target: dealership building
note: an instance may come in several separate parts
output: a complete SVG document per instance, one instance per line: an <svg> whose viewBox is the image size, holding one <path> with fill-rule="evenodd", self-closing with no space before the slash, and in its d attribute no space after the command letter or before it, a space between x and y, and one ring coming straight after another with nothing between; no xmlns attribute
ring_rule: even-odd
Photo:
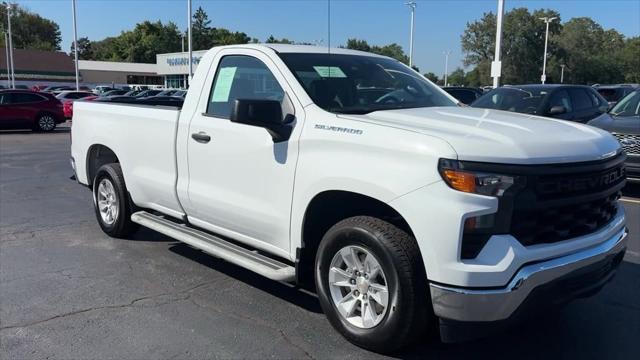
<svg viewBox="0 0 640 360"><path fill-rule="evenodd" d="M80 84L92 87L98 85L127 86L140 85L173 88L186 88L188 80L189 65L187 52L156 54L156 64L81 60L79 62ZM14 49L14 71L16 84L31 86L36 85L75 85L75 72L74 59L66 53L35 50ZM7 57L0 55L0 84L7 86ZM206 50L192 52L193 70L197 67ZM0 52L5 55L6 49L0 47Z"/></svg>

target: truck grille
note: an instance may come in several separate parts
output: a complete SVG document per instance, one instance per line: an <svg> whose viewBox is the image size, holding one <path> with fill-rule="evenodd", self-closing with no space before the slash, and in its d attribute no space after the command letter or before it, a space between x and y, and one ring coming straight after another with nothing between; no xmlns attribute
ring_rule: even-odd
<svg viewBox="0 0 640 360"><path fill-rule="evenodd" d="M513 214L511 232L522 244L526 246L544 243L552 243L585 235L598 230L608 223L617 214L617 203L620 193L616 193L591 201L563 206L552 207L539 210L517 211Z"/></svg>
<svg viewBox="0 0 640 360"><path fill-rule="evenodd" d="M620 190L625 183L624 153L612 160L607 161L598 166L573 164L565 167L558 165L559 169L549 168L551 172L559 171L561 173L533 173L527 177L527 184L524 190L515 195L511 220L510 233L526 246L545 243L552 243L589 234L600 229L614 218L617 212L617 201L621 194Z"/></svg>
<svg viewBox="0 0 640 360"><path fill-rule="evenodd" d="M616 133L612 133L618 140L621 144L623 149L627 154L636 155L640 155L640 135L622 134Z"/></svg>

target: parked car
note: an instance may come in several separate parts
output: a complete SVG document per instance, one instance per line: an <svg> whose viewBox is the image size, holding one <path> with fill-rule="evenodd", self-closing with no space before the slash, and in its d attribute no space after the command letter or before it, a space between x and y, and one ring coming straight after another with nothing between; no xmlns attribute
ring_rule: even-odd
<svg viewBox="0 0 640 360"><path fill-rule="evenodd" d="M91 96L96 96L91 92L81 91L69 90L65 90L67 91L63 91L56 95L56 98L63 102L66 101L72 101Z"/></svg>
<svg viewBox="0 0 640 360"><path fill-rule="evenodd" d="M175 89L166 89L157 94L157 96L171 96L179 90Z"/></svg>
<svg viewBox="0 0 640 360"><path fill-rule="evenodd" d="M640 182L640 89L636 89L621 100L607 113L600 116L595 119L591 120L588 124L605 130L610 132L617 138L627 155L626 166L626 170L628 179L635 182Z"/></svg>
<svg viewBox="0 0 640 360"><path fill-rule="evenodd" d="M127 96L133 96L131 97L135 96L145 90L131 90L126 93L122 95Z"/></svg>
<svg viewBox="0 0 640 360"><path fill-rule="evenodd" d="M483 91L477 88L465 87L443 87L443 91L444 90L464 104L469 105L479 98L484 94Z"/></svg>
<svg viewBox="0 0 640 360"><path fill-rule="evenodd" d="M162 91L163 90L158 90L150 89L148 90L144 90L134 96L137 98L143 98L148 97L155 96L161 93Z"/></svg>
<svg viewBox="0 0 640 360"><path fill-rule="evenodd" d="M113 90L117 90L116 89L110 86L100 85L94 87L93 92L98 95L100 95L105 92Z"/></svg>
<svg viewBox="0 0 640 360"><path fill-rule="evenodd" d="M0 128L5 129L31 129L41 131L51 131L55 129L56 125L65 121L62 102L49 93L39 93L28 90L0 90Z"/></svg>
<svg viewBox="0 0 640 360"><path fill-rule="evenodd" d="M619 101L637 88L637 86L630 85L624 84L619 85L598 85L595 89L602 97L606 99L608 103L610 108L613 108L616 104Z"/></svg>
<svg viewBox="0 0 640 360"><path fill-rule="evenodd" d="M555 84L543 85L535 84L533 85L513 85L500 87L489 92L472 104L471 107L503 110L550 117L584 123L606 112L608 108L607 102L592 87L577 85L567 85Z"/></svg>
<svg viewBox="0 0 640 360"><path fill-rule="evenodd" d="M71 147L71 164L78 182L92 190L97 223L109 237L128 237L139 224L273 280L315 289L321 306L332 326L353 343L372 350L390 352L414 341L425 341L425 329L440 325L443 339L449 342L475 328L486 334L486 325L503 324L517 314L597 292L612 278L626 251L625 212L617 197L625 182L621 146L611 135L580 124L495 110L462 107L438 87L396 59L347 49L273 44L213 47L202 57L183 105L165 106L88 102L76 102Z"/></svg>
<svg viewBox="0 0 640 360"><path fill-rule="evenodd" d="M185 98L187 91L185 90L178 90L171 96Z"/></svg>
<svg viewBox="0 0 640 360"><path fill-rule="evenodd" d="M66 119L72 119L73 115L73 105L75 101L64 101L63 104L63 109L64 115ZM99 97L97 96L92 93L89 93L92 95L76 100L85 101L91 101Z"/></svg>
<svg viewBox="0 0 640 360"><path fill-rule="evenodd" d="M106 91L100 94L100 96L104 97L120 95L124 95L128 93L129 91L130 90L117 89L116 90L112 90Z"/></svg>

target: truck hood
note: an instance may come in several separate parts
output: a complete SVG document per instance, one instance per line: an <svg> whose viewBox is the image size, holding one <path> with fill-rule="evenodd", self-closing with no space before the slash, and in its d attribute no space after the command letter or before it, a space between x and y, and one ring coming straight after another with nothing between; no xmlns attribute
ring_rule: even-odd
<svg viewBox="0 0 640 360"><path fill-rule="evenodd" d="M496 110L466 107L435 107L378 111L362 115L340 115L340 117L408 130L439 138L449 143L457 153L460 160L521 164L563 163L599 160L615 155L621 147L616 139L605 131L589 126L562 120Z"/></svg>

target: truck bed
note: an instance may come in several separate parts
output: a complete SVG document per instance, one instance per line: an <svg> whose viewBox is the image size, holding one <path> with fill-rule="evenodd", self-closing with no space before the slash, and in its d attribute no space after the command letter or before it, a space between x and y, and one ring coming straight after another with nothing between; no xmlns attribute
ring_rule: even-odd
<svg viewBox="0 0 640 360"><path fill-rule="evenodd" d="M86 102L81 101L74 103L74 114L72 126L72 155L78 169L77 173L78 181L88 185L87 157L96 145L106 147L118 154L129 192L135 196L134 201L141 206L172 213L181 212L175 188L177 177L176 154L176 136L180 110L178 106L169 106L162 104L102 102Z"/></svg>

